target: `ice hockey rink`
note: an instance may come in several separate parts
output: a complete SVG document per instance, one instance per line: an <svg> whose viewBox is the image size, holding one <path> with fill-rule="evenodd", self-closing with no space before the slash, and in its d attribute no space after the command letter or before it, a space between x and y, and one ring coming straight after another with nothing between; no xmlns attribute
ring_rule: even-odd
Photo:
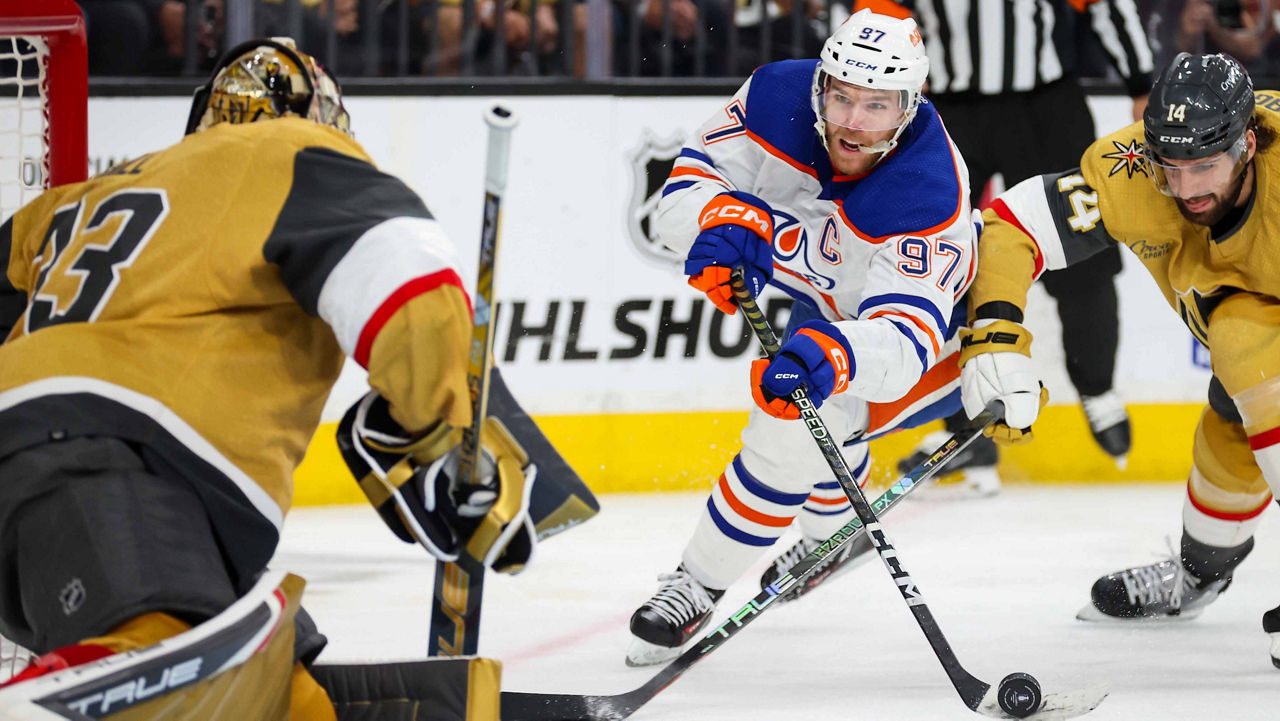
<svg viewBox="0 0 1280 721"><path fill-rule="evenodd" d="M964 667L993 685L1014 670L1032 673L1047 693L1097 683L1109 683L1111 694L1088 720L1188 719L1271 720L1280 714L1280 671L1270 664L1260 615L1280 602L1280 533L1273 518L1263 519L1255 551L1237 572L1233 586L1199 618L1188 622L1154 625L1091 624L1074 620L1094 579L1102 573L1158 560L1178 540L1184 486L1168 484L1009 485L994 499L940 500L952 489L924 487L884 516L884 525ZM961 703L883 566L874 558L794 603L772 608L634 714L640 720L772 721L782 719L902 721L975 718ZM629 613L656 589L656 574L672 569L705 497L698 494L601 495L601 513L585 525L544 542L531 566L519 577L488 577L480 646L481 654L503 660L503 690L611 694L638 688L659 668L629 669L623 663ZM395 540L367 506L300 508L290 514L275 565L308 578L304 603L331 641L322 662L421 658L425 652L432 568L423 551ZM720 604L717 621L753 597L764 557Z"/></svg>

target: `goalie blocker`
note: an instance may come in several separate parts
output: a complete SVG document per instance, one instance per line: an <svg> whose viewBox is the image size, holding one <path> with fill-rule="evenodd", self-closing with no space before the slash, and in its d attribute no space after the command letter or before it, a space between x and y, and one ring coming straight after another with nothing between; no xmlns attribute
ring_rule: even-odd
<svg viewBox="0 0 1280 721"><path fill-rule="evenodd" d="M487 566L504 573L518 573L530 559L538 541L586 521L600 509L592 493L512 396L497 368L491 370L488 415L482 430L482 456L472 482L463 486L455 480L461 429L438 429L416 439L391 418L386 401L372 391L347 411L337 430L338 448L363 492L390 529L404 542L421 544L437 560L452 562L463 552Z"/></svg>

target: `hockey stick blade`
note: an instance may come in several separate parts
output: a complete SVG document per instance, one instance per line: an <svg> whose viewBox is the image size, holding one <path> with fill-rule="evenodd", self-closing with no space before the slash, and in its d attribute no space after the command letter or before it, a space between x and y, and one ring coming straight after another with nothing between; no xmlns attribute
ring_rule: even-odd
<svg viewBox="0 0 1280 721"><path fill-rule="evenodd" d="M1000 718L1026 718L1047 710L1045 699L1052 700L1057 718L1069 718L1092 710L1106 694L1089 706L1090 697L1084 690L1043 696L1038 682L1026 673L1011 674L994 687L972 675L960 662L928 606L923 593L911 576L901 556L881 524L875 511L854 479L835 440L831 435L804 385L798 385L790 396L790 400L858 517L867 528L872 543L917 623L963 703L971 710L986 715L993 715L991 705L993 699ZM773 358L780 350L779 340L746 284L744 270L740 265L731 272L731 288L737 304L768 357Z"/></svg>
<svg viewBox="0 0 1280 721"><path fill-rule="evenodd" d="M629 692L613 695L590 695L501 692L501 718L506 721L614 721L627 718L677 679L692 666L713 651L784 596L787 591L803 583L821 567L822 561L864 533L861 520L854 518L807 556L799 561L769 587L763 590L721 624L672 661L641 687ZM884 513L933 477L951 460L977 438L995 418L990 412L985 412L975 420L974 427L951 437L932 454L871 503L877 513Z"/></svg>
<svg viewBox="0 0 1280 721"><path fill-rule="evenodd" d="M1072 691L1046 694L1035 712L1020 718L1031 719L1038 721L1060 721L1077 717L1092 711L1102 703L1109 694L1109 688L1103 684L1097 684ZM998 689L992 685L983 697L976 711L985 716L1001 719L1010 719L1017 718L1006 713L1000 706L998 700Z"/></svg>

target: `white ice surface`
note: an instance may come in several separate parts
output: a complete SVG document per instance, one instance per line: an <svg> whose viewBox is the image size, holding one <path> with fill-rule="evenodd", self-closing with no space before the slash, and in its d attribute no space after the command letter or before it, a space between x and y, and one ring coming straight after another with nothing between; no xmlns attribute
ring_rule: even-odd
<svg viewBox="0 0 1280 721"><path fill-rule="evenodd" d="M1013 670L1032 673L1047 692L1098 682L1110 682L1112 694L1087 720L1193 719L1243 721L1280 719L1280 672L1269 661L1260 615L1280 602L1280 534L1273 519L1263 520L1253 555L1239 568L1232 588L1195 621L1160 625L1100 625L1074 620L1095 578L1106 572L1154 561L1179 537L1183 488L1169 483L1125 486L1010 486L994 499L945 502L911 498L886 515L884 525L964 667L993 685ZM900 721L978 718L962 705L885 570L878 561L857 568L795 603L770 610L634 714L637 719L739 721L791 719ZM672 569L706 497L699 494L602 496L602 512L589 523L545 542L527 571L516 577L488 575L480 653L503 660L505 690L613 694L637 688L658 669L628 669L623 663L629 614L656 588L656 574ZM275 565L308 578L304 604L331 640L321 661L413 659L424 656L433 568L423 552L394 538L367 507L299 508L290 514ZM753 595L765 557L729 592L718 610L727 615Z"/></svg>

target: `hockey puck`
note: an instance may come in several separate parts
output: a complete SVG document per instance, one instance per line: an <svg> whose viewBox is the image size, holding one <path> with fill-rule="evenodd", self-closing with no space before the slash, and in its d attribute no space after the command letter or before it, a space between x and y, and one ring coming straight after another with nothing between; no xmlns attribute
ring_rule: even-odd
<svg viewBox="0 0 1280 721"><path fill-rule="evenodd" d="M1037 680L1028 673L1016 672L1005 677L998 686L997 700L1001 709L1012 716L1019 718L1027 717L1039 708L1042 698L1041 688Z"/></svg>

